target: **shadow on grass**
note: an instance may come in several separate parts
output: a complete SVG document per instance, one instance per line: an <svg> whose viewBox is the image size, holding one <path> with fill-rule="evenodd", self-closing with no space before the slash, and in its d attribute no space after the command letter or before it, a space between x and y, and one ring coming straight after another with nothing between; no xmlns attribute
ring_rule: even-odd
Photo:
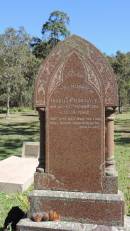
<svg viewBox="0 0 130 231"><path fill-rule="evenodd" d="M113 132L118 133L130 133L130 130L119 129L121 130L116 130Z"/></svg>
<svg viewBox="0 0 130 231"><path fill-rule="evenodd" d="M118 137L117 139L116 137L115 143L121 145L125 145L129 144L130 146L130 138L128 137Z"/></svg>
<svg viewBox="0 0 130 231"><path fill-rule="evenodd" d="M21 123L16 123L4 124L0 123L0 131L1 135L0 142L0 160L4 159L12 155L16 155L19 156L21 153L21 149L24 141L28 142L26 141L33 142L38 141L39 137L39 122ZM20 154L19 153L20 151Z"/></svg>
<svg viewBox="0 0 130 231"><path fill-rule="evenodd" d="M23 116L28 117L26 116L36 117L37 115L38 114L33 114L29 113L31 114L20 114Z"/></svg>
<svg viewBox="0 0 130 231"><path fill-rule="evenodd" d="M130 119L123 119L125 120L121 119L123 120L117 120L115 121L115 125L117 125L125 127L129 127L130 129Z"/></svg>
<svg viewBox="0 0 130 231"><path fill-rule="evenodd" d="M32 122L30 123L19 123L15 124L17 123L4 124L0 124L0 128L2 136L3 135L32 135L36 133L36 131L37 133L39 129L38 127L38 123L36 122Z"/></svg>

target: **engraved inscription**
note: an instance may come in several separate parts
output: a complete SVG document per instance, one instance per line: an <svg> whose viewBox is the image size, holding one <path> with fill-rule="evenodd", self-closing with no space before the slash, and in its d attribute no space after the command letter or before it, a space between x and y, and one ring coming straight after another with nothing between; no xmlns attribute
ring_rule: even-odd
<svg viewBox="0 0 130 231"><path fill-rule="evenodd" d="M94 118L88 117L88 118L72 117L65 117L61 118L57 117L51 117L50 120L50 125L59 125L57 126L62 125L72 125L76 126L75 125L80 128L100 128L101 119L97 117L98 118Z"/></svg>
<svg viewBox="0 0 130 231"><path fill-rule="evenodd" d="M100 128L101 126L101 118L97 116L97 112L99 109L99 105L98 98L94 96L92 88L90 92L89 90L89 96L83 97L67 97L69 96L61 97L54 97L50 99L50 107L51 115L49 119L49 125L52 126L70 126L70 125L74 128ZM54 110L56 113L52 114Z"/></svg>

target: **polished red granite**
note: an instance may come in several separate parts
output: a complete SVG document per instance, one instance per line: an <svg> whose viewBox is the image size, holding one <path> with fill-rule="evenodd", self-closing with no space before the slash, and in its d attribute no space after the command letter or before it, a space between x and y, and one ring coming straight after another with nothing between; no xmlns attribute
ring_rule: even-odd
<svg viewBox="0 0 130 231"><path fill-rule="evenodd" d="M66 40L58 44L52 51L41 66L35 85L35 105L39 113L40 121L40 148L39 165L35 174L34 181L34 186L37 191L30 195L30 218L34 213L53 210L59 213L63 221L69 221L114 226L124 226L124 199L118 194L117 175L113 170L109 171L108 164L113 162L110 160L114 153L110 153L112 149L110 145L113 144L114 134L112 116L118 103L118 93L116 78L105 57L93 45L77 36L71 36ZM111 119L110 125L107 124L108 119ZM110 112L109 114L104 112Z"/></svg>

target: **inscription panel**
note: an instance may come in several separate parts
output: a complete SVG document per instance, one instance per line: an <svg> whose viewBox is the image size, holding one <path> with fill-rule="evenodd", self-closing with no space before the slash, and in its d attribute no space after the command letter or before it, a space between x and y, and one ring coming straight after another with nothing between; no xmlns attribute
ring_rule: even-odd
<svg viewBox="0 0 130 231"><path fill-rule="evenodd" d="M103 128L104 118L103 116L101 99L99 95L91 84L84 82L84 79L79 78L75 79L72 78L63 82L53 93L50 97L48 104L48 111L47 118L48 116L47 131L48 131L47 138L48 143L47 148L47 167L46 171L55 176L58 181L62 182L63 188L65 190L72 190L92 192L102 192L102 174L103 152Z"/></svg>
<svg viewBox="0 0 130 231"><path fill-rule="evenodd" d="M73 127L82 128L100 128L101 118L95 116L96 110L100 109L99 108L98 101L96 97L95 99L94 92L95 91L87 88L88 94L89 94L88 98L67 97L60 98L60 97L51 98L50 103L50 109L51 111L56 110L59 116L51 116L50 119L49 124L51 125L55 125L59 126L64 125L72 125ZM83 88L82 91L86 91L86 88ZM69 88L65 90L69 91ZM60 90L63 92L63 89Z"/></svg>

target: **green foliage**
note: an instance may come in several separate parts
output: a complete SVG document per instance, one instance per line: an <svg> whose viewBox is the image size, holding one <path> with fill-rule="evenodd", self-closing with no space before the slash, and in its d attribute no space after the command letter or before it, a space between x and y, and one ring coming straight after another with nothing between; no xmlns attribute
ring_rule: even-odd
<svg viewBox="0 0 130 231"><path fill-rule="evenodd" d="M29 190L23 193L14 193L8 194L1 192L0 193L0 227L2 227L4 223L4 221L8 213L11 209L13 206L17 206L22 209L25 213L29 210L29 205L28 196L29 192L33 190L33 186L32 186L28 189ZM11 228L9 225L8 230L11 230Z"/></svg>
<svg viewBox="0 0 130 231"><path fill-rule="evenodd" d="M16 29L10 28L6 29L5 33L0 35L0 71L1 69L0 76L0 99L1 105L7 105L7 109L9 110L10 105L21 106L27 105L31 104L32 100L32 94L34 85L34 81L40 62L37 58L33 55L29 46L31 39L22 26L19 30L14 30Z"/></svg>
<svg viewBox="0 0 130 231"><path fill-rule="evenodd" d="M111 57L108 57L108 59L117 77L118 88L119 100L119 105L120 107L124 106L128 104L130 104L130 53L122 53L119 51L117 51L116 55Z"/></svg>
<svg viewBox="0 0 130 231"><path fill-rule="evenodd" d="M49 18L47 22L44 25L43 23L42 30L42 35L47 37L47 40L52 40L57 42L59 40L66 38L68 35L69 37L70 32L68 30L66 26L69 22L69 18L67 14L63 12L59 11L55 11L51 13Z"/></svg>
<svg viewBox="0 0 130 231"><path fill-rule="evenodd" d="M47 57L51 50L51 47L49 42L40 40L36 38L33 38L32 43L31 41L32 51L36 58L43 59L45 59Z"/></svg>
<svg viewBox="0 0 130 231"><path fill-rule="evenodd" d="M42 34L43 38L42 39L34 37L31 43L31 45L33 49L33 53L36 57L45 59L50 52L53 47L56 46L57 43L70 35L70 33L68 29L67 30L67 26L69 23L69 16L65 13L61 11L55 11L50 14L48 21L43 24L42 29Z"/></svg>

